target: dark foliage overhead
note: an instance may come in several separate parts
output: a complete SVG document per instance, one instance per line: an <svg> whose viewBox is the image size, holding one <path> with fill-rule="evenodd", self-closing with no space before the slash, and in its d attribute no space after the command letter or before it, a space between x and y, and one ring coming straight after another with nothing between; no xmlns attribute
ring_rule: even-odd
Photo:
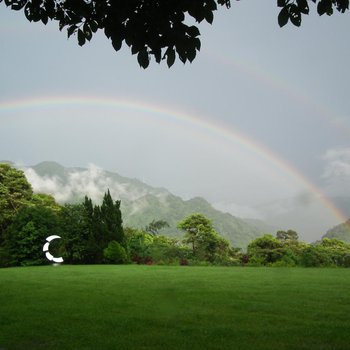
<svg viewBox="0 0 350 350"><path fill-rule="evenodd" d="M302 14L309 14L309 3L311 2L317 5L317 11L320 16L324 14L332 15L334 10L335 9L342 13L349 9L349 0L277 0L277 5L282 8L278 16L278 22L281 27L287 24L289 19L293 25L300 27L302 19Z"/></svg>
<svg viewBox="0 0 350 350"><path fill-rule="evenodd" d="M192 62L201 46L199 29L195 26L185 24L191 16L198 24L204 20L211 24L214 17L213 13L217 9L218 5L230 7L230 0L80 0L4 0L5 4L15 10L23 10L28 20L36 22L41 21L45 24L50 20L58 21L60 30L66 27L69 38L73 33L77 36L78 42L81 46L92 39L93 34L101 29L110 40L115 50L119 51L123 43L130 47L131 53L137 55L137 60L141 67L148 68L152 55L157 63L165 59L169 67L173 65L177 54L179 59L184 63L188 61ZM282 8L278 16L278 22L281 27L290 22L296 26L301 26L302 14L309 14L309 3L313 2L317 7L317 12L321 15L325 14L331 15L335 9L342 13L348 9L350 0L277 0L277 5Z"/></svg>

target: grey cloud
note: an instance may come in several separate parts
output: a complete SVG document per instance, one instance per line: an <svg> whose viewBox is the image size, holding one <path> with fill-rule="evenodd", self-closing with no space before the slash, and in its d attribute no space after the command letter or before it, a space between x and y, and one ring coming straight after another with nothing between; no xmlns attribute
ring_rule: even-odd
<svg viewBox="0 0 350 350"><path fill-rule="evenodd" d="M338 148L334 149L330 149L324 154L323 158L325 162L324 170L322 176L325 182L325 189L328 194L334 196L346 196L350 195L350 148Z"/></svg>

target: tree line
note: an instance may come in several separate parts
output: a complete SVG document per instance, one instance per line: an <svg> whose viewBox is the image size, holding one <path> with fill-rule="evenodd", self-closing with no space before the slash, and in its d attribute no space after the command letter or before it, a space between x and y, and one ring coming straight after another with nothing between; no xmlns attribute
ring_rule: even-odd
<svg viewBox="0 0 350 350"><path fill-rule="evenodd" d="M34 193L23 172L14 168L7 164L0 164L0 267L38 265L49 264L42 249L47 236L58 235L63 239L53 241L50 247L51 254L63 257L65 264L98 264L107 263L122 264L126 263L149 264L189 265L254 266L299 266L310 267L333 266L350 267L350 245L340 240L325 238L316 243L311 244L299 241L298 235L294 230L278 231L275 236L267 234L252 241L248 246L246 252L234 247L213 228L212 222L201 213L194 213L181 220L176 226L184 232L182 239L160 235L161 230L169 224L164 220L154 220L143 228L123 227L120 201L114 201L109 191L105 193L101 205L93 204L92 200L86 196L82 203L58 205L51 195Z"/></svg>

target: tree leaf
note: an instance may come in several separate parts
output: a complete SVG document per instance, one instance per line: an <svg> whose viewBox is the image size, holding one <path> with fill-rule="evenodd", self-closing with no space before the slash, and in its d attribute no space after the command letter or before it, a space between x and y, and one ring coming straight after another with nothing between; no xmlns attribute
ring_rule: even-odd
<svg viewBox="0 0 350 350"><path fill-rule="evenodd" d="M77 27L76 25L71 25L67 30L67 34L68 38L76 31Z"/></svg>
<svg viewBox="0 0 350 350"><path fill-rule="evenodd" d="M336 6L337 6L337 10L342 13L344 13L348 8L349 10L349 0L338 0Z"/></svg>
<svg viewBox="0 0 350 350"><path fill-rule="evenodd" d="M28 3L27 4L25 7L24 12L26 17L30 22L32 21L31 14L31 5L32 4Z"/></svg>
<svg viewBox="0 0 350 350"><path fill-rule="evenodd" d="M200 33L199 29L195 26L191 26L187 28L186 31L191 37L196 37L200 35Z"/></svg>
<svg viewBox="0 0 350 350"><path fill-rule="evenodd" d="M42 23L46 25L48 21L48 15L45 13L43 13L41 17L41 19Z"/></svg>
<svg viewBox="0 0 350 350"><path fill-rule="evenodd" d="M214 16L212 11L210 10L208 10L205 15L205 18L208 23L211 24L213 23Z"/></svg>
<svg viewBox="0 0 350 350"><path fill-rule="evenodd" d="M161 61L161 48L153 48L152 50L152 54L153 54L157 63L160 63Z"/></svg>
<svg viewBox="0 0 350 350"><path fill-rule="evenodd" d="M332 0L322 0L318 3L317 8L318 14L321 16L326 13L328 15L332 15L333 13Z"/></svg>
<svg viewBox="0 0 350 350"><path fill-rule="evenodd" d="M89 41L90 41L92 37L92 33L90 29L89 24L86 22L85 22L83 27L84 35L85 33L85 38Z"/></svg>
<svg viewBox="0 0 350 350"><path fill-rule="evenodd" d="M301 14L299 9L297 5L293 4L290 5L289 17L291 21L294 25L299 27L301 24Z"/></svg>
<svg viewBox="0 0 350 350"><path fill-rule="evenodd" d="M11 9L16 10L16 11L21 9L26 5L27 1L25 0L18 0L14 2L12 0ZM10 5L7 5L7 1L5 1L5 3L8 7ZM10 1L9 3L11 3Z"/></svg>
<svg viewBox="0 0 350 350"><path fill-rule="evenodd" d="M122 46L122 39L118 37L117 39L117 37L113 37L112 40L112 45L115 51L119 51Z"/></svg>
<svg viewBox="0 0 350 350"><path fill-rule="evenodd" d="M82 46L85 44L85 37L84 33L80 28L78 31L78 43L81 47Z"/></svg>
<svg viewBox="0 0 350 350"><path fill-rule="evenodd" d="M125 43L130 47L132 44L132 38L130 36L126 36L125 39Z"/></svg>
<svg viewBox="0 0 350 350"><path fill-rule="evenodd" d="M280 27L282 27L286 25L289 19L289 13L287 7L283 7L278 16L278 23Z"/></svg>
<svg viewBox="0 0 350 350"><path fill-rule="evenodd" d="M191 62L195 59L196 55L196 51L195 48L192 48L188 50L187 55L189 61Z"/></svg>
<svg viewBox="0 0 350 350"><path fill-rule="evenodd" d="M46 0L44 6L47 14L50 19L53 19L55 16L56 11L55 10L55 1L53 0Z"/></svg>
<svg viewBox="0 0 350 350"><path fill-rule="evenodd" d="M146 47L145 47L138 53L137 60L138 58L138 62L142 68L146 69L149 65L150 60L149 59L149 55Z"/></svg>
<svg viewBox="0 0 350 350"><path fill-rule="evenodd" d="M131 50L131 52L133 55L139 52L140 51L137 45L132 45Z"/></svg>
<svg viewBox="0 0 350 350"><path fill-rule="evenodd" d="M98 29L98 25L96 21L93 20L89 22L91 31L95 33Z"/></svg>
<svg viewBox="0 0 350 350"><path fill-rule="evenodd" d="M199 51L200 51L201 47L201 42L199 38L194 38L193 40L195 48Z"/></svg>
<svg viewBox="0 0 350 350"><path fill-rule="evenodd" d="M167 60L167 64L169 68L174 64L175 60L175 51L174 49L169 47L166 52Z"/></svg>
<svg viewBox="0 0 350 350"><path fill-rule="evenodd" d="M179 52L177 49L178 55L180 60L185 64L187 60L187 57L185 53L181 51Z"/></svg>
<svg viewBox="0 0 350 350"><path fill-rule="evenodd" d="M217 9L217 5L215 1L213 0L207 0L206 3L206 7L207 7L212 11L216 11Z"/></svg>
<svg viewBox="0 0 350 350"><path fill-rule="evenodd" d="M297 0L297 4L299 9L301 13L305 14L309 14L309 8L307 0Z"/></svg>

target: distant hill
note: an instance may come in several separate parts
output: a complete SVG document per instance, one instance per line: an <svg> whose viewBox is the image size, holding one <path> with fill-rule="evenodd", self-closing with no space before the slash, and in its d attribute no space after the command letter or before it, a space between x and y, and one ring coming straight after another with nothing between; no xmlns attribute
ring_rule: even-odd
<svg viewBox="0 0 350 350"><path fill-rule="evenodd" d="M0 163L12 165L10 166L14 166L14 163L10 161L6 160L0 160Z"/></svg>
<svg viewBox="0 0 350 350"><path fill-rule="evenodd" d="M221 212L213 208L205 199L198 197L185 201L180 198L169 193L167 196L156 196L149 194L142 197L130 203L122 204L126 224L138 227L144 227L146 223L151 222L154 218L166 220L171 227L162 231L170 235L180 236L182 234L176 228L177 223L183 218L188 215L195 212L199 212L211 219L217 231L231 242L234 246L245 248L250 241L266 232L260 230L255 226L248 224L245 220L235 217L230 214Z"/></svg>
<svg viewBox="0 0 350 350"><path fill-rule="evenodd" d="M50 161L44 161L32 167L36 172L38 175L48 177L58 177L61 181L62 179L62 183L65 183L68 177L70 170L64 167L58 163Z"/></svg>
<svg viewBox="0 0 350 350"><path fill-rule="evenodd" d="M25 172L27 177L36 192L43 192L52 194L59 203L74 203L82 201L85 195L91 197L95 203L99 203L105 191L109 189L114 199L120 199L123 216L124 225L143 228L153 220L166 220L171 227L165 229L160 233L173 236L180 236L183 234L176 227L177 223L186 216L199 211L211 219L217 231L237 247L245 248L250 241L267 232L270 227L257 220L246 221L215 209L205 199L198 197L188 200L184 200L165 189L152 187L136 179L127 178L115 173L103 170L92 165L88 168L66 168L55 162L46 161L31 167L26 167Z"/></svg>
<svg viewBox="0 0 350 350"><path fill-rule="evenodd" d="M259 231L261 231L265 233L268 233L275 234L277 231L282 230L286 229L281 226L280 227L272 224L270 224L264 221L259 219L245 218L244 217L244 221L250 225L254 227Z"/></svg>
<svg viewBox="0 0 350 350"><path fill-rule="evenodd" d="M327 238L325 237L332 239L332 238L336 238L343 241L350 243L350 218L349 220L341 224L336 226L329 230L327 232L322 238Z"/></svg>

